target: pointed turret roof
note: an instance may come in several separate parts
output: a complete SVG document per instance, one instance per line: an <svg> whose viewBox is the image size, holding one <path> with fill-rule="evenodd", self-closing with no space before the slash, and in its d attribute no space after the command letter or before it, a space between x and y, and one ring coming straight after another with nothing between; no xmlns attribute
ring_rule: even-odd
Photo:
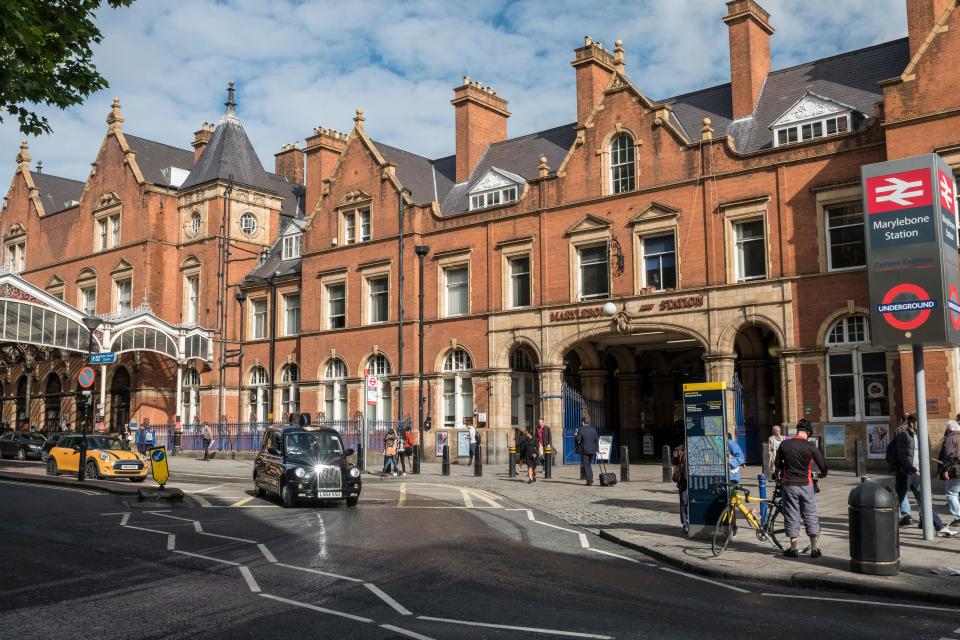
<svg viewBox="0 0 960 640"><path fill-rule="evenodd" d="M179 188L182 190L217 180L227 180L231 175L234 182L274 194L275 190L263 167L235 112L234 86L231 81L228 85L228 96L225 113L216 127L213 136L187 178Z"/></svg>

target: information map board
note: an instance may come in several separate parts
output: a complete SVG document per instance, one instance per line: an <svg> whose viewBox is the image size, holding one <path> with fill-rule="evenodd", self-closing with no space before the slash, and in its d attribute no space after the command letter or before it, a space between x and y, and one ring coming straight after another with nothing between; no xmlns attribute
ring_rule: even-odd
<svg viewBox="0 0 960 640"><path fill-rule="evenodd" d="M686 464L688 498L689 537L700 537L711 535L725 504L725 494L717 492L717 485L729 481L726 442L725 382L720 382L683 384Z"/></svg>

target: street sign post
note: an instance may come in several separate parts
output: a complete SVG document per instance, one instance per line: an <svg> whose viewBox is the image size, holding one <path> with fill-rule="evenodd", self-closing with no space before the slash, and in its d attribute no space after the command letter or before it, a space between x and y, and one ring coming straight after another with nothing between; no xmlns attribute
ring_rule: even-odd
<svg viewBox="0 0 960 640"><path fill-rule="evenodd" d="M366 375L366 401L368 405L375 406L377 403L378 378L373 375Z"/></svg>
<svg viewBox="0 0 960 640"><path fill-rule="evenodd" d="M934 537L928 451L929 447L923 345L960 346L960 270L958 258L956 186L949 166L936 153L919 156L863 166L861 170L863 186L866 259L870 295L871 341L876 345L894 348L906 344L912 344L914 369L922 498L921 510L924 538L930 541Z"/></svg>
<svg viewBox="0 0 960 640"><path fill-rule="evenodd" d="M91 354L89 357L89 364L110 364L116 362L117 354L110 352L102 352L104 353Z"/></svg>
<svg viewBox="0 0 960 640"><path fill-rule="evenodd" d="M689 537L706 537L712 535L715 525L725 506L725 494L717 490L719 484L727 482L729 478L726 446L726 384L722 382L683 384L686 470L682 471L687 474Z"/></svg>

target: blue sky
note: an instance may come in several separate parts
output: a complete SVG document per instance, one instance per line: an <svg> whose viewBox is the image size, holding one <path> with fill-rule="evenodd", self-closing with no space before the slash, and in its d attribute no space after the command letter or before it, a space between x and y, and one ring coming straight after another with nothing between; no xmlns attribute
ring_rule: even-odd
<svg viewBox="0 0 960 640"><path fill-rule="evenodd" d="M120 96L127 132L188 149L193 133L204 120L216 123L222 113L227 80L237 81L239 114L267 170L273 170L273 154L285 143L304 140L317 125L349 132L355 108L365 108L367 131L378 140L433 158L452 153L454 147L452 93L464 74L491 86L510 102L509 136L513 137L575 120L574 50L587 34L610 50L617 38L625 43L628 76L645 93L656 100L729 81L727 27L721 22L726 10L723 0L631 0L614 4L571 0L475 0L470 2L358 0L331 2L272 0L140 0L127 10L102 10L98 19L105 41L96 49L95 62L112 85L74 109L47 111L55 134L30 141L33 160L43 160L45 172L85 180L106 129L105 121L113 96ZM770 42L775 69L901 37L906 33L905 0L761 0L776 31ZM0 123L0 150L11 174L21 136L14 121Z"/></svg>

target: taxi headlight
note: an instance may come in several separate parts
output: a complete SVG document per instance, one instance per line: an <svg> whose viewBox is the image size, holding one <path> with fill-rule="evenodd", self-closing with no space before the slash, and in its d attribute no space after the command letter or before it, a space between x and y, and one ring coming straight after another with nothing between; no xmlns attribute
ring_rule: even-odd
<svg viewBox="0 0 960 640"><path fill-rule="evenodd" d="M297 467L294 472L295 474L298 478L302 478L305 474L305 470L301 467Z"/></svg>
<svg viewBox="0 0 960 640"><path fill-rule="evenodd" d="M317 465L313 466L313 473L318 474L322 472L323 470L323 465Z"/></svg>
<svg viewBox="0 0 960 640"><path fill-rule="evenodd" d="M360 476L360 470L356 467L352 467L349 472L351 477L356 478Z"/></svg>
<svg viewBox="0 0 960 640"><path fill-rule="evenodd" d="M108 454L101 452L99 455L100 460L107 462L110 460L110 456Z"/></svg>

